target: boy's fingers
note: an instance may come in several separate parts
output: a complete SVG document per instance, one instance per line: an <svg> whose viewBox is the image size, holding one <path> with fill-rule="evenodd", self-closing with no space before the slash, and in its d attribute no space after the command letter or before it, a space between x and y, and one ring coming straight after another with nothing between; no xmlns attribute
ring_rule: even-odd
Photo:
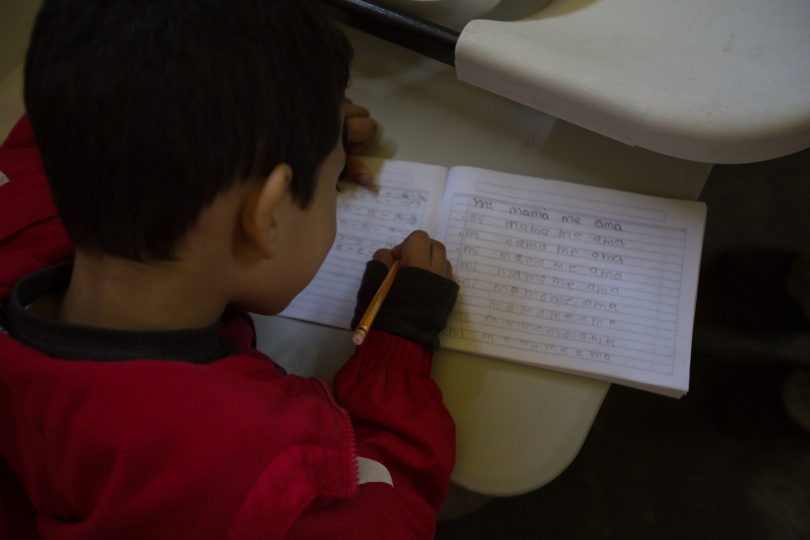
<svg viewBox="0 0 810 540"><path fill-rule="evenodd" d="M390 268L393 263L394 257L391 249L378 249L373 255L372 259L382 262Z"/></svg>
<svg viewBox="0 0 810 540"><path fill-rule="evenodd" d="M401 259L403 265L425 269L444 277L452 278L452 266L446 257L446 247L440 242L431 238L425 231L419 230L413 232L400 244L390 250L391 261L395 258ZM374 258L377 259L377 253Z"/></svg>
<svg viewBox="0 0 810 540"><path fill-rule="evenodd" d="M410 234L403 243L402 248L402 254L403 264L429 269L430 267L430 238L425 231L417 230Z"/></svg>
<svg viewBox="0 0 810 540"><path fill-rule="evenodd" d="M373 139L377 132L378 125L376 121L370 117L370 113L366 108L353 104L350 100L346 99L344 110L345 125L347 138L347 151L351 154L355 154L363 150Z"/></svg>
<svg viewBox="0 0 810 540"><path fill-rule="evenodd" d="M446 277L450 276L447 271L449 263L446 254L446 248L443 243L431 239L430 248L430 257L431 269L433 272Z"/></svg>
<svg viewBox="0 0 810 540"><path fill-rule="evenodd" d="M365 150L373 140L377 132L377 122L371 118L368 110L363 107L353 104L350 99L346 99L344 109L345 120L343 134L343 141L348 158L344 169L340 177L368 188L373 187L373 174L367 166L358 160L352 158L351 156L358 154Z"/></svg>
<svg viewBox="0 0 810 540"><path fill-rule="evenodd" d="M433 253L433 241L425 231L418 230L411 233L402 244L402 261L404 265L417 267L432 271L435 271L434 265L432 261Z"/></svg>
<svg viewBox="0 0 810 540"><path fill-rule="evenodd" d="M436 240L431 239L430 248L430 270L439 275L452 279L452 266L447 257L446 250L446 246L442 243Z"/></svg>
<svg viewBox="0 0 810 540"><path fill-rule="evenodd" d="M358 184L367 188L371 188L373 185L373 173L364 163L357 159L352 158L348 158L344 169L341 175L341 178Z"/></svg>
<svg viewBox="0 0 810 540"><path fill-rule="evenodd" d="M365 108L361 106L355 104L350 100L346 99L344 109L344 116L347 118L362 116L368 117L370 115L369 111Z"/></svg>
<svg viewBox="0 0 810 540"><path fill-rule="evenodd" d="M378 126L376 121L369 117L352 117L346 116L347 151L351 154L355 154L360 152L366 148L373 140L377 132Z"/></svg>

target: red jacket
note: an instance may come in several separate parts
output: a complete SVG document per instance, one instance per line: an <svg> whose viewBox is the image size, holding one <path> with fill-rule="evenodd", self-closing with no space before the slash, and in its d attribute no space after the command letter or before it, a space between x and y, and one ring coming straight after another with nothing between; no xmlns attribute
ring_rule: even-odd
<svg viewBox="0 0 810 540"><path fill-rule="evenodd" d="M267 357L252 347L254 332L250 318L240 313L225 316L220 333L238 346L241 353L204 365L161 360L113 361L66 360L49 357L0 332L0 538L123 539L423 538L433 538L435 515L444 500L454 460L454 426L435 383L429 377L433 355L417 344L382 332L372 332L336 376L334 394L323 381L281 374ZM6 303L11 288L23 275L70 259L73 252L56 214L26 118L20 121L0 149L0 170L11 181L0 185L0 303ZM358 463L382 473L367 483L358 482Z"/></svg>

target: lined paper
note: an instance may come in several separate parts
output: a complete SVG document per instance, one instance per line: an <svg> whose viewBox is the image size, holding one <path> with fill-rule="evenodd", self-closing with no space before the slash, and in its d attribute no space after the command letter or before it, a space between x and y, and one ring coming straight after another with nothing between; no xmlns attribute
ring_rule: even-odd
<svg viewBox="0 0 810 540"><path fill-rule="evenodd" d="M433 232L448 172L446 168L430 165L392 161L373 160L368 162L374 171L379 190L373 191L350 184L342 185L338 195L336 239L323 265L309 286L299 294L281 315L336 327L348 329L354 312L356 296L366 264L378 248L390 248L402 242L411 232L419 228Z"/></svg>
<svg viewBox="0 0 810 540"><path fill-rule="evenodd" d="M462 291L459 303L450 320L442 342L445 347L532 364L539 363L567 371L638 380L645 384L674 386L676 393L687 391L693 317L705 208L699 203L670 200L467 168L452 169L437 236L446 244Z"/></svg>
<svg viewBox="0 0 810 540"><path fill-rule="evenodd" d="M348 329L365 264L377 248L395 246L417 227L426 230L444 243L462 291L441 340L445 348L576 373L677 396L688 390L692 330L706 206L692 201L680 201L466 167L447 169L404 162L371 160L378 169L379 193L357 188L339 194L337 239L319 274L282 315Z"/></svg>

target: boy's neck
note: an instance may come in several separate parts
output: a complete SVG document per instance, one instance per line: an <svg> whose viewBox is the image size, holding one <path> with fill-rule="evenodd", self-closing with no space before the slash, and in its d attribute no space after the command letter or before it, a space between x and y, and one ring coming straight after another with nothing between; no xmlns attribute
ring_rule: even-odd
<svg viewBox="0 0 810 540"><path fill-rule="evenodd" d="M207 327L215 323L221 315L227 303L226 299L211 288L212 280L193 266L174 261L146 264L115 257L90 255L79 251L76 255L71 281L58 312L59 319L71 323L96 327L131 330L175 330Z"/></svg>
<svg viewBox="0 0 810 540"><path fill-rule="evenodd" d="M237 235L239 210L243 204L243 193L249 188L245 185L238 185L229 191L216 197L200 214L177 248L178 260L143 263L123 258L96 254L77 249L72 277L59 311L59 318L67 322L105 328L140 330L170 330L203 328L215 324L234 297L234 287L241 283L240 272L235 269L231 254L238 251L234 244Z"/></svg>

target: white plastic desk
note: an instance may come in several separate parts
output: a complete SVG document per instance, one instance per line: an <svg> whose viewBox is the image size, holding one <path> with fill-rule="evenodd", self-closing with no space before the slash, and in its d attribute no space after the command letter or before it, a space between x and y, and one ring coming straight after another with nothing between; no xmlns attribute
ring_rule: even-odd
<svg viewBox="0 0 810 540"><path fill-rule="evenodd" d="M505 20L474 20L465 26L455 51L458 78L623 142L689 160L714 163L740 163L770 159L810 147L810 1L801 0L555 0L539 11L536 0L503 0L496 10L484 15Z"/></svg>
<svg viewBox="0 0 810 540"><path fill-rule="evenodd" d="M683 159L713 163L759 162L810 147L810 3L805 0L488 0L372 0L462 31L453 54L442 40L431 38L433 48L454 59L459 79L619 141Z"/></svg>

